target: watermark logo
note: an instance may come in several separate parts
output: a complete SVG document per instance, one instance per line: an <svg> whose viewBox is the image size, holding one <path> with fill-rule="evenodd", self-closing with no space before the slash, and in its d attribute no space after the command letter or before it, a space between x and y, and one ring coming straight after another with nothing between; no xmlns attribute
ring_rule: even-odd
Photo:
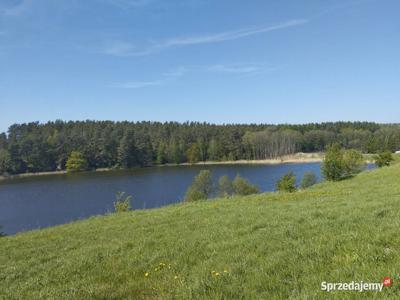
<svg viewBox="0 0 400 300"><path fill-rule="evenodd" d="M329 282L322 282L321 285L321 290L324 291L328 292L339 291L356 291L360 292L369 291L376 291L380 292L382 291L384 287L391 287L393 284L393 279L390 277L384 277L381 283L370 283L361 281L359 282L354 281L350 282L333 283Z"/></svg>
<svg viewBox="0 0 400 300"><path fill-rule="evenodd" d="M393 281L392 278L388 277L384 277L382 281L383 285L386 287L391 287L393 285Z"/></svg>

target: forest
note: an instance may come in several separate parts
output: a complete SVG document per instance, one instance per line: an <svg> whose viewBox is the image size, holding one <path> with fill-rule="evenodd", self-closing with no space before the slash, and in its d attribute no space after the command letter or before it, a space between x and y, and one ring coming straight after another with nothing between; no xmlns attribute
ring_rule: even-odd
<svg viewBox="0 0 400 300"><path fill-rule="evenodd" d="M0 133L0 174L15 174L31 172L66 170L68 158L73 154L84 161L85 169L110 168L129 168L171 163L176 164L188 162L238 160L243 159L250 160L274 158L298 152L315 152L324 151L327 146L333 143L338 143L344 148L360 150L365 153L374 153L386 150L395 151L400 149L400 124L380 124L368 122L343 122L296 125L242 124L226 124L220 125L195 122L180 123L176 122L127 122L99 121L58 121L43 123L36 122L10 125L7 133Z"/></svg>

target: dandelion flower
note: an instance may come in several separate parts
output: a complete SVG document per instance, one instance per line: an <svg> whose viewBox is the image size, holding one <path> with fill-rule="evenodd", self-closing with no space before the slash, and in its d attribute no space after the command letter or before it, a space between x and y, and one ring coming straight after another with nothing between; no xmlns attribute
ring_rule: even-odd
<svg viewBox="0 0 400 300"><path fill-rule="evenodd" d="M146 277L150 276L149 275L149 273L147 272L143 275Z"/></svg>

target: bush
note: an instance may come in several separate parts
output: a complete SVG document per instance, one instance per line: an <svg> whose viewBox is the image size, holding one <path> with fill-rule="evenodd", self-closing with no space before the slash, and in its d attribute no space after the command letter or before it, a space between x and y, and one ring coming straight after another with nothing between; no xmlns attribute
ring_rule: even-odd
<svg viewBox="0 0 400 300"><path fill-rule="evenodd" d="M335 181L339 180L342 178L344 162L343 164L343 152L339 144L334 144L332 145L327 147L325 157L323 161L322 168L322 172L325 178L325 179Z"/></svg>
<svg viewBox="0 0 400 300"><path fill-rule="evenodd" d="M296 177L293 172L289 172L283 176L276 184L276 188L278 191L287 192L294 192L297 190L296 185Z"/></svg>
<svg viewBox="0 0 400 300"><path fill-rule="evenodd" d="M185 196L185 201L188 202L208 199L211 194L213 190L212 173L208 170L203 170L199 172L199 173L194 179L193 183L192 184L188 189Z"/></svg>
<svg viewBox="0 0 400 300"><path fill-rule="evenodd" d="M316 175L312 172L308 172L304 173L301 183L301 185L300 185L302 189L306 189L316 184L317 183L317 179Z"/></svg>
<svg viewBox="0 0 400 300"><path fill-rule="evenodd" d="M0 237L3 237L7 235L1 231L1 227L2 228L0 225Z"/></svg>
<svg viewBox="0 0 400 300"><path fill-rule="evenodd" d="M229 178L228 176L223 176L219 178L218 185L218 196L223 197L228 197L232 195L233 193L233 186L232 182Z"/></svg>
<svg viewBox="0 0 400 300"><path fill-rule="evenodd" d="M351 150L344 150L343 153L343 167L344 169L343 174L343 178L349 177L361 172L363 170L365 163L362 153L356 150L355 150L349 149Z"/></svg>
<svg viewBox="0 0 400 300"><path fill-rule="evenodd" d="M333 144L327 148L324 160L322 166L322 170L324 177L328 180L337 181L354 175L362 171L365 163L362 155L359 151L353 150L343 150L339 144Z"/></svg>
<svg viewBox="0 0 400 300"><path fill-rule="evenodd" d="M389 151L383 151L385 152L381 152L374 156L375 164L379 167L389 166L390 164L394 159L392 153Z"/></svg>
<svg viewBox="0 0 400 300"><path fill-rule="evenodd" d="M233 181L232 184L233 190L235 195L240 195L244 196L245 195L249 195L259 193L259 188L255 185L251 184L250 182L239 175L237 175Z"/></svg>
<svg viewBox="0 0 400 300"><path fill-rule="evenodd" d="M66 163L66 167L67 171L83 171L87 170L88 166L88 164L85 158L81 152L77 151L72 151Z"/></svg>
<svg viewBox="0 0 400 300"><path fill-rule="evenodd" d="M117 192L116 196L116 200L114 203L114 208L116 213L126 212L130 210L131 208L131 202L132 196L128 195L127 196L125 192Z"/></svg>

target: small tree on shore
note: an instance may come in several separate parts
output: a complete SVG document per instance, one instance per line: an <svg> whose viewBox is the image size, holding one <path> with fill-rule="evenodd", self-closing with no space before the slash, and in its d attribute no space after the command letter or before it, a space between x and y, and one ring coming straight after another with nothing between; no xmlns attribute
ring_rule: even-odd
<svg viewBox="0 0 400 300"><path fill-rule="evenodd" d="M247 195L256 194L260 192L258 187L257 186L252 184L247 180L239 175L237 175L233 181L232 183L234 194L242 196Z"/></svg>
<svg viewBox="0 0 400 300"><path fill-rule="evenodd" d="M322 166L322 170L324 177L328 180L336 181L350 177L362 171L365 164L365 161L361 152L352 149L348 150L343 150L339 144L333 144L327 148L324 160Z"/></svg>
<svg viewBox="0 0 400 300"><path fill-rule="evenodd" d="M362 153L356 150L351 149L349 150L344 150L343 153L343 165L344 169L343 176L341 176L345 178L353 176L358 173L359 173L363 170L365 162Z"/></svg>
<svg viewBox="0 0 400 300"><path fill-rule="evenodd" d="M127 196L125 192L117 192L116 195L116 201L114 202L114 206L115 212L119 213L124 212L131 210L131 202L132 196L128 195Z"/></svg>
<svg viewBox="0 0 400 300"><path fill-rule="evenodd" d="M317 182L317 178L315 174L316 173L310 172L305 172L304 174L300 185L302 189L306 189L316 184Z"/></svg>
<svg viewBox="0 0 400 300"><path fill-rule="evenodd" d="M289 192L291 193L296 191L297 190L296 185L296 177L294 173L292 172L287 172L276 184L276 188L278 191L285 192Z"/></svg>
<svg viewBox="0 0 400 300"><path fill-rule="evenodd" d="M212 173L208 170L203 170L199 172L199 173L194 179L193 183L192 184L188 189L185 196L185 201L188 202L208 199L211 194L213 190Z"/></svg>
<svg viewBox="0 0 400 300"><path fill-rule="evenodd" d="M66 167L67 171L83 171L87 170L88 166L87 160L85 158L81 152L77 151L72 151L66 163Z"/></svg>
<svg viewBox="0 0 400 300"><path fill-rule="evenodd" d="M326 153L323 162L322 166L322 170L324 177L328 180L336 181L341 179L342 178L344 162L343 164L343 152L339 144L334 144L332 145L327 147Z"/></svg>
<svg viewBox="0 0 400 300"><path fill-rule="evenodd" d="M7 235L1 231L1 227L2 228L0 225L0 237L3 237Z"/></svg>
<svg viewBox="0 0 400 300"><path fill-rule="evenodd" d="M374 156L375 163L378 167L382 167L389 166L390 164L394 159L392 153L389 151L383 151L385 152L381 152Z"/></svg>
<svg viewBox="0 0 400 300"><path fill-rule="evenodd" d="M233 193L233 186L232 182L229 178L227 175L220 177L218 181L218 196L221 197L228 197L232 195Z"/></svg>

